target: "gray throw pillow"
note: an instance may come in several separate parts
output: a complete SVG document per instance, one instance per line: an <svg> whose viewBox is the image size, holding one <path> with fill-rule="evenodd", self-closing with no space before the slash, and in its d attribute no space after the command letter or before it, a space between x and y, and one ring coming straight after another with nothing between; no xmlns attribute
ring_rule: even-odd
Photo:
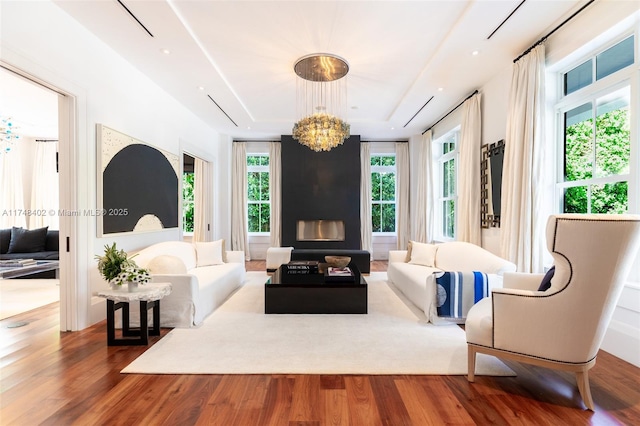
<svg viewBox="0 0 640 426"><path fill-rule="evenodd" d="M0 232L0 254L4 254L8 252L10 242L11 238L11 231L13 231L10 228L6 229L1 229Z"/></svg>
<svg viewBox="0 0 640 426"><path fill-rule="evenodd" d="M32 253L44 251L48 227L45 227L32 230L17 227L13 227L11 233L11 238L9 246L8 253Z"/></svg>

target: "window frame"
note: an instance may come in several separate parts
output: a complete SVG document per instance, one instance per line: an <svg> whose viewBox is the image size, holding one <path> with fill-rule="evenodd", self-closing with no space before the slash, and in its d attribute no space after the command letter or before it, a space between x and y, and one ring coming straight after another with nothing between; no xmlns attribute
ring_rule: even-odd
<svg viewBox="0 0 640 426"><path fill-rule="evenodd" d="M246 155L245 162L247 162L247 181L249 173L267 173L269 184L271 186L271 178L269 169L269 165L248 165L248 157L266 157L271 160L268 152L259 152L247 152ZM247 192L245 195L247 198L247 207L245 213L245 218L247 225L247 230L248 236L270 236L270 230L266 232L262 231L256 232L249 231L249 206L252 204L256 204L260 205L267 204L269 207L269 214L271 214L271 201L270 196L268 201L263 200L255 201L249 200L248 193L248 180L247 183Z"/></svg>
<svg viewBox="0 0 640 426"><path fill-rule="evenodd" d="M459 204L458 199L459 167L459 147L461 126L459 124L433 141L434 147L434 158L433 163L437 172L435 179L435 185L437 189L436 198L436 205L434 210L435 218L435 236L438 241L455 241L457 233L458 211ZM455 187L453 196L444 196L444 165L451 160L454 160ZM445 201L454 201L454 207L453 236L446 236L444 230L444 208L443 206ZM453 136L455 147L451 151L444 153L444 146Z"/></svg>
<svg viewBox="0 0 640 426"><path fill-rule="evenodd" d="M397 211L398 180L397 165L397 157L395 152L377 152L370 154L370 162L375 157L394 157L394 166L390 166L370 165L371 181L373 185L373 173L393 173L395 178L394 199L393 201L377 201L371 200L371 215L370 219L372 223L372 230L373 228L373 208L374 204L392 204L395 206L394 225L394 232L378 231L372 231L372 236L397 236L398 225L397 218L398 218Z"/></svg>
<svg viewBox="0 0 640 426"><path fill-rule="evenodd" d="M185 230L185 216L186 204L189 203L193 205L195 212L195 191L192 192L193 199L187 201L184 196L185 186L185 176L189 175L193 176L194 182L194 188L195 186L195 172L189 172L183 171L182 175L182 179L180 183L181 197L181 216L182 220L181 227L181 231L183 236L193 236L195 229L195 217L194 220L194 230L190 231Z"/></svg>
<svg viewBox="0 0 640 426"><path fill-rule="evenodd" d="M555 149L554 210L558 213L564 212L564 190L569 187L596 185L626 181L628 186L627 191L627 213L640 213L640 186L637 182L640 177L638 169L640 165L640 144L638 140L640 125L639 121L640 104L638 100L640 76L638 46L638 34L633 31L623 33L596 48L592 49L586 54L569 62L554 72L557 86L554 107ZM598 177L594 176L590 178L577 181L564 182L565 152L565 113L586 103L590 103L597 109L597 100L629 86L630 100L629 104L630 122L630 144L629 173ZM596 57L610 48L632 36L634 37L634 63L597 80L596 78ZM592 83L564 96L564 75L586 61L592 61ZM626 180L620 180L621 176L626 176Z"/></svg>

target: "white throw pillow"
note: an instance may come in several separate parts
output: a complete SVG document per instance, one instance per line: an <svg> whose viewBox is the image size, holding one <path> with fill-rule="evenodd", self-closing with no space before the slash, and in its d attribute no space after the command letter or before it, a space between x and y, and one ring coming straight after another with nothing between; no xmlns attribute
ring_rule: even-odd
<svg viewBox="0 0 640 426"><path fill-rule="evenodd" d="M148 264L147 267L151 274L187 274L187 269L185 265L181 259L175 256L165 255L155 256Z"/></svg>
<svg viewBox="0 0 640 426"><path fill-rule="evenodd" d="M194 243L196 248L197 262L197 267L223 264L224 262L223 254L224 246L224 239L211 242L198 242Z"/></svg>
<svg viewBox="0 0 640 426"><path fill-rule="evenodd" d="M410 259L409 263L421 265L431 267L435 267L435 259L437 250L437 246L434 244L418 243L420 242L411 241L411 250Z"/></svg>

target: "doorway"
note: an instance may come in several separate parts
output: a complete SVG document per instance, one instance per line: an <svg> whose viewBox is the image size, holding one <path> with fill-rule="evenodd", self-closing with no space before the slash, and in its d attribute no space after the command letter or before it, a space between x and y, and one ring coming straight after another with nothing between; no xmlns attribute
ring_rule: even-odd
<svg viewBox="0 0 640 426"><path fill-rule="evenodd" d="M72 182L75 169L71 167L70 153L74 152L75 136L73 130L75 126L75 100L56 88L5 63L0 63L0 114L10 119L11 125L4 123L14 137L3 139L3 152L4 160L11 158L3 163L3 173L10 170L15 177L21 177L20 185L9 184L3 179L3 194L10 190L15 200L2 199L2 210L11 209L11 214L4 215L1 228L17 226L26 229L45 228L58 232L58 242L52 246L58 248L59 269L57 275L42 278L56 281L56 297L60 304L60 331L71 330L76 322L77 313L70 310L68 300L76 290L76 275L72 267L75 263L70 254L70 231L75 225L75 221L60 215L61 210L72 210L76 205L72 187L61 182ZM42 296L43 303L51 303L51 292L49 287L49 296ZM40 298L32 293L25 296L31 300ZM23 309L31 309L38 304L29 303ZM35 280L25 287L35 287ZM52 245L47 234L48 245Z"/></svg>
<svg viewBox="0 0 640 426"><path fill-rule="evenodd" d="M188 152L182 149L182 177L181 181L182 195L182 237L184 241L197 242L212 241L212 226L211 221L213 184L211 162L207 160L201 155L192 153L192 147Z"/></svg>

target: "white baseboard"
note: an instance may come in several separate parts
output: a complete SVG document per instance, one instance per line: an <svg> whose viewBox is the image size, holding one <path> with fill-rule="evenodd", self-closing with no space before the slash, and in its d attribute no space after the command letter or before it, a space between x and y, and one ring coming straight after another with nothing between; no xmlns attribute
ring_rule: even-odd
<svg viewBox="0 0 640 426"><path fill-rule="evenodd" d="M94 324L101 321L106 319L106 299L98 296L93 296L91 299L90 311L89 314L90 320L90 324Z"/></svg>
<svg viewBox="0 0 640 426"><path fill-rule="evenodd" d="M640 368L640 330L628 324L623 323L619 321L612 320L605 335L601 348L617 357L622 359Z"/></svg>

